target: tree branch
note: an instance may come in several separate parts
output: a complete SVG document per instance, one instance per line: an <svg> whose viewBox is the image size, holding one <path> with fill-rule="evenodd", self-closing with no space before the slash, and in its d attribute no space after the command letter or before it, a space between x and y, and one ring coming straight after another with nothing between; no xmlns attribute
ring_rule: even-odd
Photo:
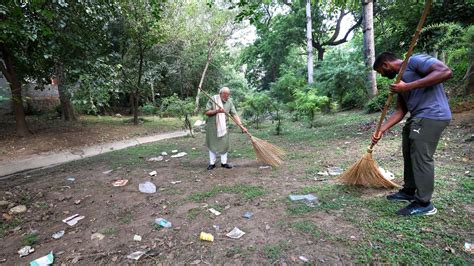
<svg viewBox="0 0 474 266"><path fill-rule="evenodd" d="M344 9L343 11L342 9L336 23L336 27L334 32L332 36L327 42L327 43L331 43L335 41L339 34L340 30L341 23L344 16L348 14L349 13L344 13Z"/></svg>
<svg viewBox="0 0 474 266"><path fill-rule="evenodd" d="M362 17L360 17L357 22L356 24L355 24L348 30L343 38L337 41L330 42L328 41L324 42L323 45L328 45L333 46L338 45L347 41L347 38L350 33L351 32L356 28L361 25L362 21Z"/></svg>
<svg viewBox="0 0 474 266"><path fill-rule="evenodd" d="M7 81L11 83L13 78L9 70L8 69L7 65L12 65L8 62L10 58L8 54L7 54L8 52L4 44L0 42L1 60L0 68Z"/></svg>

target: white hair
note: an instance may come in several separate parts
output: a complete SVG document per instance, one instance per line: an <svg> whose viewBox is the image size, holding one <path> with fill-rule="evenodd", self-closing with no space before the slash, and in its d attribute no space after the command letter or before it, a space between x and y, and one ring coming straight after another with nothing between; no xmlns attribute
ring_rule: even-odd
<svg viewBox="0 0 474 266"><path fill-rule="evenodd" d="M229 93L230 93L230 89L227 87L223 87L219 90L219 94L222 93L226 92Z"/></svg>

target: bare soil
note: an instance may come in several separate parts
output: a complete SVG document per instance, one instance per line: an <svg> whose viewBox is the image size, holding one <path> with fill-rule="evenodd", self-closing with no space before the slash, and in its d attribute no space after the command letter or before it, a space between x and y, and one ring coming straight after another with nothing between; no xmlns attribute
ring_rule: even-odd
<svg viewBox="0 0 474 266"><path fill-rule="evenodd" d="M4 117L0 124L0 161L5 160L12 160L16 158L22 158L37 154L62 151L67 150L74 150L75 148L89 146L142 136L150 135L177 130L179 127L167 126L169 127L158 126L157 127L140 125L136 126L129 123L123 123L128 117L118 118L107 118L115 123L101 123L97 122L93 123L83 118L76 122L65 122L58 119L48 119L44 117L28 117L27 122L32 135L24 138L20 138L15 135L15 127L13 123L14 119L10 117Z"/></svg>
<svg viewBox="0 0 474 266"><path fill-rule="evenodd" d="M344 209L323 211L295 217L287 213L288 195L309 186L335 182L334 177L318 180L300 178L311 165L339 166L341 156L349 162L360 156L360 150L349 147L346 139L332 140L324 150L309 147L304 143L284 143L303 157L294 159L286 166L277 170L260 168L261 164L250 158L238 157L234 152L230 156L235 169L216 168L212 171L206 171L207 151L203 145L204 137L199 133L195 139L187 138L166 141L163 145L190 153L186 157L159 162L146 162L147 157L166 151L157 143L152 154L120 153L131 160L139 159L141 163L115 167L114 157L101 156L0 180L0 200L10 201L10 207L24 203L29 210L3 222L10 224L18 220L18 225L7 229L0 243L0 260L5 259L5 265L25 264L52 251L56 254L56 265L77 263L81 265L116 264L227 264L231 265L252 264L302 264L301 255L316 264L343 264L354 262L354 257L347 244L363 239L364 232L344 219ZM18 155L18 148L27 147L38 152L48 150L52 144L48 144L54 136L61 147L90 144L90 140L100 141L105 138L103 124L84 128L60 128L64 131L58 135L57 130L38 129L46 134L37 134L35 142L7 140L3 142L9 145L5 156ZM264 195L248 199L238 193L226 191L196 201L189 197L197 192L208 192L217 187L233 187L243 184L264 188ZM454 134L472 132L474 112L456 114L450 129ZM25 245L24 238L32 234L36 234L35 252L23 258L19 258L17 251ZM311 236L295 229L292 224L306 221L314 223L320 235ZM157 187L157 192L153 194L139 193L138 184L145 181L153 181ZM133 126L125 135L123 126L119 128L107 127L107 133L116 138L131 136ZM84 219L74 226L68 226L60 220L74 214L85 215ZM164 217L173 224L172 228L164 229L156 228L153 224L154 218ZM247 233L240 239L230 239L224 235L236 226ZM126 255L139 250L148 250L147 254L137 262L127 259ZM366 197L382 197L388 192L367 188L362 194ZM199 235L202 231L212 233L215 238L214 242L199 241ZM234 147L247 146L248 142L242 136L236 139L235 134L232 138ZM112 181L123 178L128 179L128 184L123 187L112 187ZM50 235L60 230L67 231L62 238L55 240ZM222 215L215 216L208 211L211 206L222 210ZM91 235L97 232L104 234L104 240L91 240ZM248 220L241 216L247 211L253 212L254 216ZM286 141L281 137L274 137L270 140L276 144ZM133 241L134 234L142 236L142 242ZM154 177L147 176L153 169L159 173ZM75 181L67 181L70 176L75 177ZM342 155L337 153L338 148L343 150ZM114 169L109 175L102 173ZM183 181L177 185L171 181ZM79 137L72 141L71 136ZM459 152L469 152L464 149Z"/></svg>

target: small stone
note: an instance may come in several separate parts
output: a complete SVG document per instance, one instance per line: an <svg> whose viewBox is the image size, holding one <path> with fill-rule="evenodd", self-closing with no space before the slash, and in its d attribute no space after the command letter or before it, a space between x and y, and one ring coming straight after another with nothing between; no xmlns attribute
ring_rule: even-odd
<svg viewBox="0 0 474 266"><path fill-rule="evenodd" d="M170 152L175 153L179 152L177 151L179 150L173 150Z"/></svg>
<svg viewBox="0 0 474 266"><path fill-rule="evenodd" d="M307 258L304 256L299 256L299 259L304 262L308 262L309 261L308 258Z"/></svg>
<svg viewBox="0 0 474 266"><path fill-rule="evenodd" d="M134 235L133 239L134 241L138 241L138 242L142 241L142 237L139 235Z"/></svg>
<svg viewBox="0 0 474 266"><path fill-rule="evenodd" d="M167 152L163 152L162 151L161 156L167 156L169 154Z"/></svg>
<svg viewBox="0 0 474 266"><path fill-rule="evenodd" d="M81 203L81 200L77 200L73 202L76 204L77 205Z"/></svg>
<svg viewBox="0 0 474 266"><path fill-rule="evenodd" d="M103 234L99 233L95 233L91 235L91 240L99 240L99 241L104 239L105 237Z"/></svg>
<svg viewBox="0 0 474 266"><path fill-rule="evenodd" d="M3 200L1 200L0 203L0 208L4 208L9 207L7 206L11 203L10 202Z"/></svg>
<svg viewBox="0 0 474 266"><path fill-rule="evenodd" d="M27 209L25 205L19 205L15 207L11 209L10 209L9 213L12 214L18 214L23 213L27 211Z"/></svg>
<svg viewBox="0 0 474 266"><path fill-rule="evenodd" d="M147 161L152 162L162 161L164 158L163 156L159 156L157 157L153 157L148 159Z"/></svg>
<svg viewBox="0 0 474 266"><path fill-rule="evenodd" d="M449 253L455 254L455 250L453 248L449 247L445 247L445 251Z"/></svg>
<svg viewBox="0 0 474 266"><path fill-rule="evenodd" d="M12 219L12 216L7 213L3 213L2 215L3 219L6 219L4 220L8 221Z"/></svg>
<svg viewBox="0 0 474 266"><path fill-rule="evenodd" d="M76 264L80 259L79 255L78 257L75 257L72 261L71 263L74 264Z"/></svg>

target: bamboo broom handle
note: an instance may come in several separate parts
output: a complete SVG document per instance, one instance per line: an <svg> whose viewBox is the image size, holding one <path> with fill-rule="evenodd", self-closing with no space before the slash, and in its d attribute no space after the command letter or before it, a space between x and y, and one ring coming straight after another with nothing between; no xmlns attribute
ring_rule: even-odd
<svg viewBox="0 0 474 266"><path fill-rule="evenodd" d="M208 93L203 90L199 88L200 91L212 102L217 106L219 105L214 101L214 100ZM244 130L243 126L237 122L235 118L227 112L225 112L226 115L234 121L234 123L240 127L242 131ZM246 134L251 138L253 137L251 135L247 130Z"/></svg>
<svg viewBox="0 0 474 266"><path fill-rule="evenodd" d="M424 9L422 15L418 24L414 35L412 39L408 50L406 54L400 70L397 76L395 83L399 83L400 82L405 71L407 67L408 61L413 52L415 46L419 37L420 33L431 6L432 0L426 0L425 2ZM380 133L380 129L389 107L391 103L394 92L390 92L390 93L385 103L381 116L377 125L375 134L376 136ZM374 144L372 142L368 149L369 152L371 152L373 148Z"/></svg>

